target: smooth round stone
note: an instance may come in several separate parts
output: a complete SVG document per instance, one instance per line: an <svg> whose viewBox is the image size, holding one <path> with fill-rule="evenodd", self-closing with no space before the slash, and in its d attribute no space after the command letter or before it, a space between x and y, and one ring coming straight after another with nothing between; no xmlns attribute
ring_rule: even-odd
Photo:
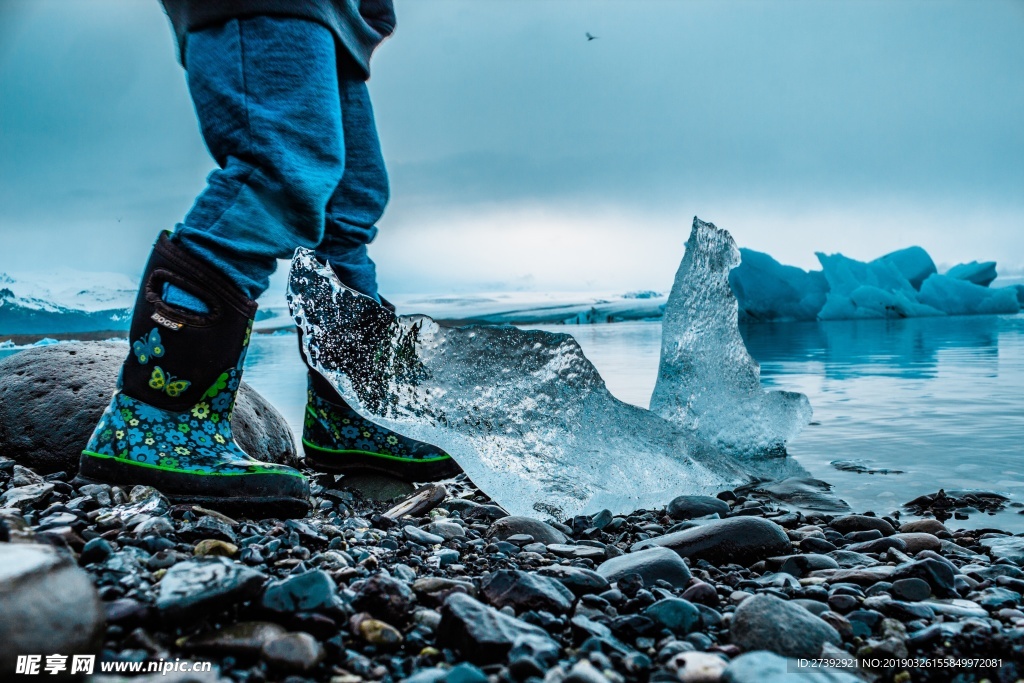
<svg viewBox="0 0 1024 683"><path fill-rule="evenodd" d="M898 580L893 582L889 592L895 599L913 602L921 601L927 599L931 594L931 589L927 581L917 578L912 577Z"/></svg>
<svg viewBox="0 0 1024 683"><path fill-rule="evenodd" d="M751 597L739 604L733 616L730 626L731 641L745 650L768 650L787 657L813 658L821 654L823 646L827 643L837 646L841 646L841 637L834 628L805 609L769 594L762 593Z"/></svg>
<svg viewBox="0 0 1024 683"><path fill-rule="evenodd" d="M890 536L895 533L895 529L885 520L878 517L874 517L863 515L847 515L833 519L829 526L839 532L844 534L853 531L879 530L884 536Z"/></svg>
<svg viewBox="0 0 1024 683"><path fill-rule="evenodd" d="M948 533L948 529L940 521L930 518L914 520L901 524L899 531L902 533L926 533L934 535L941 533Z"/></svg>
<svg viewBox="0 0 1024 683"><path fill-rule="evenodd" d="M273 639L264 644L262 648L263 658L269 665L283 669L304 672L313 669L325 656L324 650L318 641L308 633L300 632L286 634Z"/></svg>
<svg viewBox="0 0 1024 683"><path fill-rule="evenodd" d="M654 603L643 610L643 615L653 620L662 626L676 633L685 635L701 626L701 615L699 610L691 603L685 600L676 598L665 598Z"/></svg>
<svg viewBox="0 0 1024 683"><path fill-rule="evenodd" d="M852 595L838 594L833 594L827 599L828 607L834 611L840 613L846 613L851 611L859 605L858 599Z"/></svg>
<svg viewBox="0 0 1024 683"><path fill-rule="evenodd" d="M904 542L906 546L905 552L910 555L915 555L924 550L929 550L937 552L941 550L941 540L932 534L923 532L914 532L895 534L892 538L898 539Z"/></svg>
<svg viewBox="0 0 1024 683"><path fill-rule="evenodd" d="M722 656L705 652L683 652L672 657L668 664L668 668L674 671L678 680L682 683L719 683L728 663Z"/></svg>
<svg viewBox="0 0 1024 683"><path fill-rule="evenodd" d="M829 605L824 602L810 599L794 599L789 602L795 605L802 607L816 616L820 616L829 610Z"/></svg>
<svg viewBox="0 0 1024 683"><path fill-rule="evenodd" d="M545 548L554 555L561 557L566 558L601 560L605 559L605 551L600 548L584 545L550 544Z"/></svg>
<svg viewBox="0 0 1024 683"><path fill-rule="evenodd" d="M608 589L610 585L606 579L596 572L585 568L560 565L552 565L538 569L538 574L556 579L577 596L583 596L602 592Z"/></svg>
<svg viewBox="0 0 1024 683"><path fill-rule="evenodd" d="M443 543L445 539L442 536L433 534L413 525L408 525L403 528L403 534L410 540L421 545L430 546Z"/></svg>
<svg viewBox="0 0 1024 683"><path fill-rule="evenodd" d="M287 614L299 611L308 611L331 607L334 603L336 585L328 573L322 570L316 569L271 583L264 592L261 603L264 608L275 612Z"/></svg>
<svg viewBox="0 0 1024 683"><path fill-rule="evenodd" d="M691 577L690 571L680 556L674 551L667 548L656 547L626 554L606 561L597 567L596 572L611 583L617 581L619 577L632 573L638 574L643 578L645 585L653 585L659 580L668 581L671 585L681 588L687 586Z"/></svg>
<svg viewBox="0 0 1024 683"><path fill-rule="evenodd" d="M814 668L813 672L797 670L797 662L766 651L746 652L729 663L721 679L722 683L798 683L804 679L818 683L862 683L861 678L840 669L826 668Z"/></svg>
<svg viewBox="0 0 1024 683"><path fill-rule="evenodd" d="M466 536L466 532L464 527L458 523L450 522L437 521L427 525L424 530L431 534L442 537L445 540L451 540L455 538L462 538Z"/></svg>
<svg viewBox="0 0 1024 683"><path fill-rule="evenodd" d="M959 594L955 590L955 568L943 561L930 558L925 558L897 566L893 572L890 579L894 584L898 579L911 578L917 578L922 579L928 583L936 597L943 598L958 598Z"/></svg>
<svg viewBox="0 0 1024 683"><path fill-rule="evenodd" d="M760 517L735 517L722 520L715 520L692 528L643 541L633 545L633 551L651 547L666 547L693 561L704 559L716 565L734 563L747 566L770 557L789 554L792 550L792 545L784 529L778 525Z"/></svg>
<svg viewBox="0 0 1024 683"><path fill-rule="evenodd" d="M17 655L37 653L82 653L98 651L104 630L104 612L90 575L78 567L68 554L57 553L51 546L22 543L0 543L0 643L0 666L7 676L14 673Z"/></svg>
<svg viewBox="0 0 1024 683"><path fill-rule="evenodd" d="M545 522L527 517L515 516L508 516L495 521L486 532L486 537L501 540L507 540L511 536L523 534L532 536L535 542L542 543L546 545L555 544L565 544L568 539L565 534Z"/></svg>
<svg viewBox="0 0 1024 683"><path fill-rule="evenodd" d="M515 545L522 546L530 545L536 541L533 536L526 534L515 534L505 539L504 540Z"/></svg>
<svg viewBox="0 0 1024 683"><path fill-rule="evenodd" d="M372 616L380 618L389 623L402 625L406 622L414 607L416 600L413 590L403 581L380 574L376 574L365 580L356 583L350 586L355 595L351 603L356 611L368 613Z"/></svg>
<svg viewBox="0 0 1024 683"><path fill-rule="evenodd" d="M725 517L730 511L730 507L726 502L714 497L704 496L681 495L673 499L667 506L667 512L672 518L684 520L715 514Z"/></svg>
<svg viewBox="0 0 1024 683"><path fill-rule="evenodd" d="M686 589L682 594L682 598L694 603L708 605L713 607L718 605L720 601L718 594L714 586L705 582L700 581Z"/></svg>

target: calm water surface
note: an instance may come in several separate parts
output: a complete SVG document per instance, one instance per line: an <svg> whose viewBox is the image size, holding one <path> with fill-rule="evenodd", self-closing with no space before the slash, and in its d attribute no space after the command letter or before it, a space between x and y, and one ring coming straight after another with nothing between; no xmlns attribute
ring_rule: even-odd
<svg viewBox="0 0 1024 683"><path fill-rule="evenodd" d="M1024 316L979 316L958 318L753 325L742 329L750 352L760 362L764 385L807 393L815 411L814 421L790 446L790 453L814 476L829 481L854 509L890 513L912 498L941 488L993 490L1024 501ZM573 334L617 398L646 408L655 381L660 351L660 322L543 328ZM276 405L299 432L305 397L304 369L299 360L294 335L255 335L247 363L246 380ZM995 517L974 513L969 521L950 521L955 527L995 526L1024 532L1024 516L1010 508ZM872 475L838 471L830 463L836 460L859 460L872 467L903 470L904 474Z"/></svg>

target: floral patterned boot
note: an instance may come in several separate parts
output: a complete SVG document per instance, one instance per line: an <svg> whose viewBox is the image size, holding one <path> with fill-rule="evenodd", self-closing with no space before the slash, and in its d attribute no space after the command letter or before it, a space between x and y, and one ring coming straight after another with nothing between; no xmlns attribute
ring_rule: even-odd
<svg viewBox="0 0 1024 683"><path fill-rule="evenodd" d="M285 517L304 516L308 510L308 480L294 468L256 461L241 450L233 440L230 421L241 376L256 306L218 273L176 245L166 233L159 238L143 278L131 326L131 348L120 374L117 389L81 457L77 483L142 484L153 486L177 503L195 503L236 514ZM194 295L208 305L208 313L198 314L165 303L161 296L166 282Z"/></svg>
<svg viewBox="0 0 1024 683"><path fill-rule="evenodd" d="M307 381L307 405L304 417L302 442L307 466L321 471L342 473L351 472L380 472L412 482L435 481L452 477L463 471L451 456L438 447L406 437L363 418L353 410L329 382L313 368L309 366ZM396 308L381 296L380 303L394 314ZM301 333L298 352L303 356Z"/></svg>

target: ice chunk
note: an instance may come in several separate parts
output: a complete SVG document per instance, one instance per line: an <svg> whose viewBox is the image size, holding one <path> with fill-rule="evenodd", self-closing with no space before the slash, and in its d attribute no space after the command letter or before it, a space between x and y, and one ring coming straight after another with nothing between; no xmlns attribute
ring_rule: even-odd
<svg viewBox="0 0 1024 683"><path fill-rule="evenodd" d="M950 315L998 314L1006 314L1019 313L1021 306L1016 292L1009 288L989 288L950 276L936 274L928 278L922 286L919 297L922 303L936 308Z"/></svg>
<svg viewBox="0 0 1024 683"><path fill-rule="evenodd" d="M919 289L924 281L931 275L936 273L937 269L934 262L926 250L919 246L913 246L895 251L877 258L873 263L887 263L893 266L909 283L915 290Z"/></svg>
<svg viewBox="0 0 1024 683"><path fill-rule="evenodd" d="M794 321L815 320L826 299L828 285L821 271L808 272L794 266L783 265L767 254L748 249L740 249L741 263L729 273L729 282L739 304L739 315L741 320L765 321Z"/></svg>
<svg viewBox="0 0 1024 683"><path fill-rule="evenodd" d="M755 468L694 439L708 425L719 425L724 441L747 454L761 446L779 446L809 414L805 397L759 393L756 364L744 353L736 328L737 306L728 289L727 276L737 253L720 251L727 234L695 220L681 277L673 291L676 313L665 335L688 334L659 382L657 394L667 407L674 386L688 404L691 391L678 377L680 359L693 364L698 377L726 382L726 391L698 393L699 404L721 414L696 425L693 414L668 413L672 420L617 400L570 335L503 327L445 327L424 316L397 317L372 300L344 287L308 250L298 250L293 260L288 293L289 306L302 334L303 351L311 365L323 374L364 417L414 438L434 443L452 454L473 481L512 514L563 518L608 508L617 513L663 504L679 493L708 494L749 481L748 471L779 471L790 477L801 470L790 458L762 459ZM688 336L695 331L718 334L721 350L711 341ZM713 294L686 293L686 286L714 288ZM728 365L739 361L747 364L735 379ZM679 306L707 306L681 318ZM735 441L746 433L758 441L750 447ZM742 428L721 430L733 418L742 422ZM768 431L756 427L761 417L771 423ZM697 351L686 355L686 343L696 344Z"/></svg>
<svg viewBox="0 0 1024 683"><path fill-rule="evenodd" d="M764 392L760 384L759 365L748 353L737 327L738 306L729 284L729 271L740 263L740 254L729 233L695 218L692 231L665 312L659 373L650 404L652 411L692 432L700 442L734 455L754 455L784 450L784 445L810 421L812 408L803 394L779 391Z"/></svg>
<svg viewBox="0 0 1024 683"><path fill-rule="evenodd" d="M988 287L997 277L996 267L997 263L992 261L982 262L972 261L969 263L960 264L953 266L944 274L949 277L970 282L983 287Z"/></svg>
<svg viewBox="0 0 1024 683"><path fill-rule="evenodd" d="M923 304L918 299L916 289L895 264L898 259L883 257L869 263L858 261L839 254L828 255L818 252L817 255L830 289L825 304L817 316L822 320L832 320L866 318L898 318L943 315L943 311ZM893 254L900 254L910 250L904 250Z"/></svg>

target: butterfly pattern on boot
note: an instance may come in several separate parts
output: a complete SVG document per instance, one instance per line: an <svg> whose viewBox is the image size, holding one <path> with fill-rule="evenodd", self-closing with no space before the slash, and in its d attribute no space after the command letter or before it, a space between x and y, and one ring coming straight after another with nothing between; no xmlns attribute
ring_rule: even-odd
<svg viewBox="0 0 1024 683"><path fill-rule="evenodd" d="M109 457L160 470L199 475L240 475L270 473L303 476L287 466L259 462L240 449L233 439L230 423L245 356L244 348L236 366L221 374L195 405L182 412L161 409L126 395L119 388L100 420L85 450L86 455ZM173 396L168 388L177 379L164 374L164 384L160 389ZM246 332L246 343L251 332ZM150 387L157 388L151 380Z"/></svg>

